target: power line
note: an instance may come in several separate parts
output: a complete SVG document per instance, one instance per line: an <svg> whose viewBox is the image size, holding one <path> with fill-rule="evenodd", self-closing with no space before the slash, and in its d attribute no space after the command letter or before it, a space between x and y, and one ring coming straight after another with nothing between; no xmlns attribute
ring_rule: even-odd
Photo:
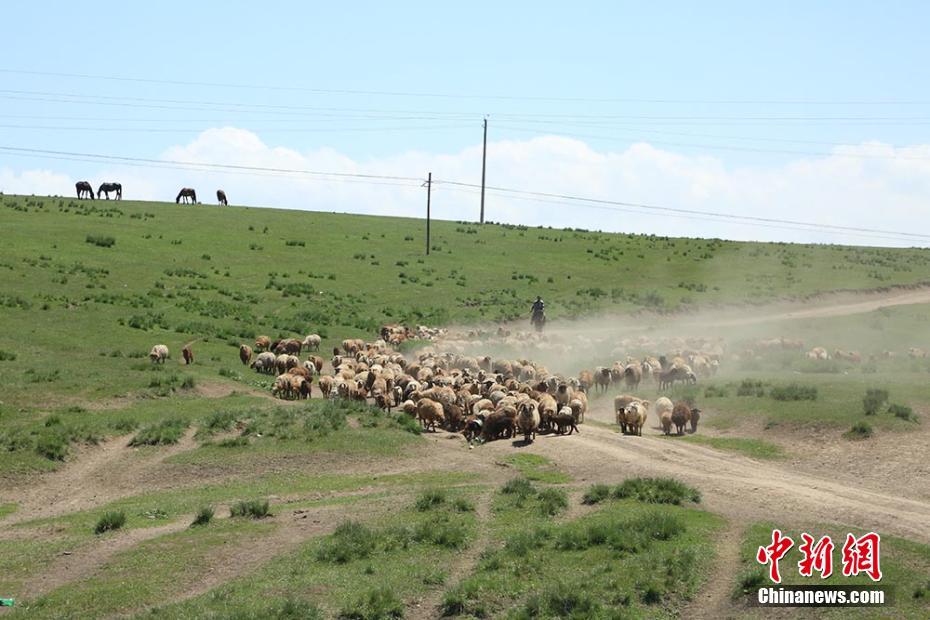
<svg viewBox="0 0 930 620"><path fill-rule="evenodd" d="M418 126L344 127L281 127L263 128L251 126L243 127L255 132L270 133L329 133L354 132L407 131L426 131L469 128L468 125L460 124L450 125ZM0 129L27 130L73 131L134 133L200 133L205 129L196 127L182 128L113 127L40 125L0 124Z"/></svg>
<svg viewBox="0 0 930 620"><path fill-rule="evenodd" d="M808 151L788 149L771 149L725 145L716 145L657 140L650 139L648 143L669 146L742 152L782 154L824 157L845 157L849 158L930 161L930 156L926 157L894 154L894 155L859 153L848 153L820 151ZM537 129L520 127L504 124L499 124L496 126L513 131L530 133L540 136L553 135L562 137L590 139L594 140L620 142L636 142L641 138L604 134L599 135L568 132L542 132Z"/></svg>
<svg viewBox="0 0 930 620"><path fill-rule="evenodd" d="M891 100L869 99L834 100L798 99L711 99L601 97L566 97L460 93L440 93L434 92L315 88L292 85L249 84L172 79L163 79L123 76L0 68L0 73L52 77L59 77L181 86L191 86L256 90L272 90L337 95L379 95L383 96L528 101L622 103L664 104L759 105L930 105L930 101L916 100Z"/></svg>
<svg viewBox="0 0 930 620"><path fill-rule="evenodd" d="M930 240L930 235L906 232L844 226L765 217L730 214L719 212L697 210L659 206L646 204L586 197L564 194L490 186L486 189L509 194L521 195L570 201L574 204L578 202L612 206L634 208L663 213L674 213L705 216L718 218L760 223L797 225L820 229L828 229L849 232L859 232L879 234L886 234ZM446 180L434 179L432 183L474 188L481 188L477 184Z"/></svg>
<svg viewBox="0 0 930 620"><path fill-rule="evenodd" d="M132 162L155 164L170 164L180 166L197 166L209 169L219 169L272 172L318 176L325 176L385 180L422 181L422 178L387 175L381 175L360 173L328 172L299 169L294 169L200 162L192 162L95 154L4 146L0 146L0 150L10 152L60 156L81 157L96 161L115 161L123 163Z"/></svg>

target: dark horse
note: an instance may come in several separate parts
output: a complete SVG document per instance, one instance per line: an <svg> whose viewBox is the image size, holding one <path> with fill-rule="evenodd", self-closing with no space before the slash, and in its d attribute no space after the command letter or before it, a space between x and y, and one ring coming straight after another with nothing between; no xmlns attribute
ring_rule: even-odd
<svg viewBox="0 0 930 620"><path fill-rule="evenodd" d="M80 181L76 183L77 195L78 199L89 197L92 201L94 198L94 192L90 183L86 181Z"/></svg>
<svg viewBox="0 0 930 620"><path fill-rule="evenodd" d="M185 202L196 203L197 199L195 190L191 188L182 188L176 198L176 203L181 203L183 198Z"/></svg>
<svg viewBox="0 0 930 620"><path fill-rule="evenodd" d="M122 194L122 187L120 183L110 182L112 183L104 183L99 187L97 195L98 200L100 198L101 194L105 194L108 201L110 192L115 192L116 196L115 197L116 200L121 200Z"/></svg>
<svg viewBox="0 0 930 620"><path fill-rule="evenodd" d="M228 206L227 196L224 190L220 189L216 192L218 203L224 206Z"/></svg>

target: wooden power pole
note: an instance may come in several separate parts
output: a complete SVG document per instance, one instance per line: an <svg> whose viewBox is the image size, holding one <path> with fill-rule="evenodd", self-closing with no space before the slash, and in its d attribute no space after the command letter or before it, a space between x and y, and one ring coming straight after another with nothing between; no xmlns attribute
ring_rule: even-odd
<svg viewBox="0 0 930 620"><path fill-rule="evenodd" d="M480 207L480 223L483 224L485 220L485 189L486 167L487 137L487 117L485 117L483 124L483 143L482 166L481 186Z"/></svg>
<svg viewBox="0 0 930 620"><path fill-rule="evenodd" d="M430 251L430 212L431 190L431 179L432 173L428 172L428 179L426 184L427 188L427 200L426 223L426 255L429 255Z"/></svg>

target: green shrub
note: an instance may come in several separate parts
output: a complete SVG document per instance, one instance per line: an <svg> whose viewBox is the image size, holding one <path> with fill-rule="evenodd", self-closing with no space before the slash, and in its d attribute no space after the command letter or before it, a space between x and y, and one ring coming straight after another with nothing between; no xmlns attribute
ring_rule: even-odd
<svg viewBox="0 0 930 620"><path fill-rule="evenodd" d="M539 508L541 513L548 516L552 516L564 510L568 507L568 497L566 493L563 489L553 488L548 488L539 492L537 498L539 502Z"/></svg>
<svg viewBox="0 0 930 620"><path fill-rule="evenodd" d="M254 519L260 519L270 516L269 500L248 500L246 501L240 501L230 507L230 513L232 517L246 517Z"/></svg>
<svg viewBox="0 0 930 620"><path fill-rule="evenodd" d="M514 614L513 618L520 620L529 620L539 618L592 618L601 617L603 613L603 608L580 584L570 585L560 582L553 587L547 588L543 593L531 595L521 609Z"/></svg>
<svg viewBox="0 0 930 620"><path fill-rule="evenodd" d="M97 522L94 528L95 534L101 534L107 531L115 530L119 529L125 525L126 519L125 513L122 511L110 511L103 514Z"/></svg>
<svg viewBox="0 0 930 620"><path fill-rule="evenodd" d="M145 427L134 436L129 445L134 447L148 445L152 446L159 445L167 445L176 444L183 435L188 426L188 422L178 419L165 420L156 424Z"/></svg>
<svg viewBox="0 0 930 620"><path fill-rule="evenodd" d="M525 499L533 496L536 494L536 490L530 482L530 481L524 478L515 478L507 481L501 488L501 493L508 495L513 495L521 499Z"/></svg>
<svg viewBox="0 0 930 620"><path fill-rule="evenodd" d="M462 616L468 616L476 618L488 618L490 612L485 601L479 584L474 581L466 581L444 595L440 608L443 617Z"/></svg>
<svg viewBox="0 0 930 620"><path fill-rule="evenodd" d="M865 415L873 415L877 414L888 400L889 396L889 392L884 389L869 388L863 400L863 407Z"/></svg>
<svg viewBox="0 0 930 620"><path fill-rule="evenodd" d="M377 542L377 537L371 529L364 525L354 521L345 521L338 526L332 535L322 542L317 552L317 556L319 560L335 563L346 563L353 560L368 557L372 552Z"/></svg>
<svg viewBox="0 0 930 620"><path fill-rule="evenodd" d="M453 502L453 508L458 512L475 512L475 504L468 499L464 497L457 497Z"/></svg>
<svg viewBox="0 0 930 620"><path fill-rule="evenodd" d="M413 539L417 542L430 544L451 549L460 549L465 547L467 542L466 532L460 524L455 522L446 515L438 514L420 523L414 528Z"/></svg>
<svg viewBox="0 0 930 620"><path fill-rule="evenodd" d="M767 580L763 569L759 568L752 568L745 571L738 576L737 581L737 586L734 592L734 598L743 595L753 593L759 589Z"/></svg>
<svg viewBox="0 0 930 620"><path fill-rule="evenodd" d="M112 247L115 243L115 238L111 236L95 235L87 235L85 239L86 242L100 247Z"/></svg>
<svg viewBox="0 0 930 620"><path fill-rule="evenodd" d="M867 439L873 435L873 430L870 424L864 422L858 422L852 426L850 430L843 434L845 438L854 440Z"/></svg>
<svg viewBox="0 0 930 620"><path fill-rule="evenodd" d="M683 501L690 501L698 504L701 500L701 495L699 491L674 479L666 478L631 478L614 488L612 495L618 499L631 498L642 502L680 505Z"/></svg>
<svg viewBox="0 0 930 620"><path fill-rule="evenodd" d="M216 444L218 447L225 448L230 448L247 446L249 442L248 438L241 436L236 437L227 438L220 441Z"/></svg>
<svg viewBox="0 0 930 620"><path fill-rule="evenodd" d="M196 383L194 376L187 375L183 380L180 387L187 390L194 388Z"/></svg>
<svg viewBox="0 0 930 620"><path fill-rule="evenodd" d="M0 361L16 361L17 357L16 353L4 350L0 350Z"/></svg>
<svg viewBox="0 0 930 620"><path fill-rule="evenodd" d="M810 400L812 401L817 399L818 391L815 386L807 386L794 383L788 384L789 385L773 387L770 392L770 395L773 399L781 401L797 401Z"/></svg>
<svg viewBox="0 0 930 620"><path fill-rule="evenodd" d="M39 455L49 460L56 461L64 461L69 449L69 444L65 437L59 432L44 432L36 438L35 450Z"/></svg>
<svg viewBox="0 0 930 620"><path fill-rule="evenodd" d="M763 381L747 379L742 381L737 390L737 396L753 396L762 397L765 393L765 389Z"/></svg>
<svg viewBox="0 0 930 620"><path fill-rule="evenodd" d="M445 491L440 489L428 489L419 495L415 504L415 508L419 511L427 511L442 505L446 502L447 499Z"/></svg>
<svg viewBox="0 0 930 620"><path fill-rule="evenodd" d="M212 506L204 506L199 509L191 525L191 527L206 525L210 523L215 514Z"/></svg>
<svg viewBox="0 0 930 620"><path fill-rule="evenodd" d="M402 602L390 589L381 587L371 590L341 610L338 615L339 620L386 620L404 618L404 606Z"/></svg>
<svg viewBox="0 0 930 620"><path fill-rule="evenodd" d="M728 396L728 392L726 388L722 386L718 386L710 385L705 388L704 394L705 398L713 398L717 397L722 398Z"/></svg>
<svg viewBox="0 0 930 620"><path fill-rule="evenodd" d="M594 484L584 494L582 498L582 504L591 505L599 503L609 498L610 494L610 486L603 484Z"/></svg>
<svg viewBox="0 0 930 620"><path fill-rule="evenodd" d="M889 405L888 411L898 418L910 421L916 421L916 416L914 416L913 409L908 406L895 403Z"/></svg>

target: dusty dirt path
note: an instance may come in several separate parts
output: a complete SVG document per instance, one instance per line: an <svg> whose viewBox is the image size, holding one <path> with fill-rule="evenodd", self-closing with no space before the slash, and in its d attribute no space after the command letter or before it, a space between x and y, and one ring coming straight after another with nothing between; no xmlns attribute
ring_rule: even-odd
<svg viewBox="0 0 930 620"><path fill-rule="evenodd" d="M131 436L127 435L108 439L95 446L89 446L81 450L75 459L53 473L37 478L30 486L10 488L2 492L2 501L14 501L19 505L17 511L1 523L3 527L38 518L52 517L94 507L130 494L138 493L147 470L154 464L165 460L176 454L195 448L197 444L193 437L196 430L192 428L187 430L178 443L163 447L129 448L128 443Z"/></svg>

